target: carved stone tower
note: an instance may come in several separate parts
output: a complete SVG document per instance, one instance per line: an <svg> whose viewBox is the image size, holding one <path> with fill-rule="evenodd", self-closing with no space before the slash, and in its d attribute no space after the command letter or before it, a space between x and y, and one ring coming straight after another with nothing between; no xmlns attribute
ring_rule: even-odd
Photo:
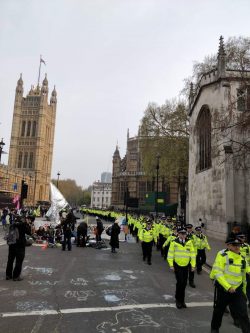
<svg viewBox="0 0 250 333"><path fill-rule="evenodd" d="M15 169L17 173L23 173L23 179L29 179L30 189L28 198L28 202L34 204L38 201L49 201L49 188L51 177L52 157L53 153L57 98L55 87L52 92L49 105L48 102L48 82L46 74L41 87L38 84L37 87L32 86L27 96L23 98L23 81L21 75L17 83L14 106L11 137L9 156L9 160L8 164L10 168Z"/></svg>

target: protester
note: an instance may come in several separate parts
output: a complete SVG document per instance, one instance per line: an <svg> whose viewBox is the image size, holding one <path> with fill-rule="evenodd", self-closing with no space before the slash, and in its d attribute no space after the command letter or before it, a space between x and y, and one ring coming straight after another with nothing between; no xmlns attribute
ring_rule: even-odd
<svg viewBox="0 0 250 333"><path fill-rule="evenodd" d="M24 279L20 276L21 274L22 268L22 264L25 257L25 253L26 239L25 234L30 235L31 235L31 229L30 225L24 217L16 217L13 227L17 228L18 230L18 238L16 239L16 243L12 244L9 245L8 262L7 261L6 274L6 280L8 280L12 279L15 281L20 281ZM13 271L13 269L14 262L15 260L15 266Z"/></svg>
<svg viewBox="0 0 250 333"><path fill-rule="evenodd" d="M116 253L116 248L119 248L119 241L120 227L118 223L120 221L116 220L115 221L111 228L111 236L110 243L109 243L111 247L111 251L112 253Z"/></svg>

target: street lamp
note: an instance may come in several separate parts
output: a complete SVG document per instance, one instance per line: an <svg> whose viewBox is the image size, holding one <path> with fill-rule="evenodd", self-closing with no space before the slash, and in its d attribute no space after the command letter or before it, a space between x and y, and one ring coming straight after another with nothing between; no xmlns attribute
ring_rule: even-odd
<svg viewBox="0 0 250 333"><path fill-rule="evenodd" d="M156 156L157 161L156 168L156 196L155 207L156 219L158 216L158 199L159 187L158 189L159 183L159 165L160 155L158 152Z"/></svg>
<svg viewBox="0 0 250 333"><path fill-rule="evenodd" d="M0 142L0 163L1 161L1 156L3 152L3 148L5 144L3 140L3 137Z"/></svg>
<svg viewBox="0 0 250 333"><path fill-rule="evenodd" d="M60 172L58 170L57 177L57 189L59 185L59 182Z"/></svg>

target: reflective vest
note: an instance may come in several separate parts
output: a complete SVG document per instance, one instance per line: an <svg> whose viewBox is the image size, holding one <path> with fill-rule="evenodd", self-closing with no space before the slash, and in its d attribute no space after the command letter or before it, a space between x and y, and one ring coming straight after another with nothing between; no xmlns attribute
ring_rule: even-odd
<svg viewBox="0 0 250 333"><path fill-rule="evenodd" d="M248 264L244 257L240 254L237 254L229 250L221 250L217 255L210 274L210 279L215 280L227 291L231 288L237 289L239 286L243 284L243 290L246 294L246 272L248 269Z"/></svg>
<svg viewBox="0 0 250 333"><path fill-rule="evenodd" d="M245 258L248 263L249 266L250 264L250 245L246 243L245 243L241 245L240 250L241 255L245 257Z"/></svg>
<svg viewBox="0 0 250 333"><path fill-rule="evenodd" d="M152 229L148 230L146 229L142 229L141 233L140 234L140 240L143 242L147 242L145 243L152 242L154 239L156 243L157 239L153 230Z"/></svg>
<svg viewBox="0 0 250 333"><path fill-rule="evenodd" d="M171 234L173 235L168 236L167 240L164 242L163 247L164 248L170 244L170 242L171 242L177 238L177 235L175 234Z"/></svg>
<svg viewBox="0 0 250 333"><path fill-rule="evenodd" d="M174 262L178 265L183 267L188 265L190 263L193 268L195 268L196 260L196 256L192 241L188 239L183 245L177 237L175 240L170 243L170 245L167 259L170 266L171 267L173 267Z"/></svg>
<svg viewBox="0 0 250 333"><path fill-rule="evenodd" d="M195 241L197 250L202 250L204 249L211 250L211 247L210 247L206 236L202 234L198 235L196 235L196 237Z"/></svg>

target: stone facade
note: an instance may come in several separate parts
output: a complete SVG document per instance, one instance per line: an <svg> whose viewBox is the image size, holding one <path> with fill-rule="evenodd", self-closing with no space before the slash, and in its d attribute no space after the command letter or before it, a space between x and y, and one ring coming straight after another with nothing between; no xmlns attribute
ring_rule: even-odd
<svg viewBox="0 0 250 333"><path fill-rule="evenodd" d="M119 150L117 146L113 156L112 185L112 197L111 204L116 209L125 209L125 194L127 190L130 198L138 199L138 209L142 210L146 200L147 193L157 191L156 177L146 175L143 169L142 162L142 152L143 138L138 133L138 136L130 138L128 131L127 138L127 148L125 157L121 159ZM159 177L158 186L158 192L165 192L167 196L165 203L166 204L178 203L178 188L176 182L166 183L162 177Z"/></svg>
<svg viewBox="0 0 250 333"><path fill-rule="evenodd" d="M223 39L221 38L219 47L217 68L204 75L198 85L195 94L191 85L190 94L190 104L189 111L191 136L190 134L189 155L189 197L188 202L189 222L197 225L200 217L205 224L208 234L224 240L228 232L228 223L235 221L242 224L250 224L250 168L240 168L236 158L237 151L233 142L237 141L242 143L246 136L250 137L250 128L240 132L233 124L242 113L250 110L239 111L239 91L242 86L242 73L226 69L226 55L224 50ZM246 84L250 84L250 72L245 72L244 76ZM244 157L249 161L249 155Z"/></svg>
<svg viewBox="0 0 250 333"><path fill-rule="evenodd" d="M28 205L35 205L37 201L49 201L49 196L51 176L52 159L54 142L54 136L56 115L57 97L57 93L54 87L52 92L49 105L48 102L48 81L46 75L41 87L38 84L36 88L32 86L26 97L23 96L23 81L21 75L17 83L14 106L9 156L8 167L1 166L1 171L2 177L8 179L5 183L3 190L20 194L22 179L28 184L28 196L24 203Z"/></svg>

